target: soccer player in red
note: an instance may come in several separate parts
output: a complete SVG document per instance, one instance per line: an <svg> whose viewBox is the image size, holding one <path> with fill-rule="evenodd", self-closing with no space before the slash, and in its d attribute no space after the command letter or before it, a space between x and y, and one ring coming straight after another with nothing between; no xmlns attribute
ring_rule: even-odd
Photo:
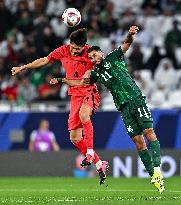
<svg viewBox="0 0 181 205"><path fill-rule="evenodd" d="M87 87L79 86L69 86L68 93L71 97L70 106L70 113L68 123L68 128L70 132L70 140L75 146L86 158L82 161L82 166L88 166L93 162L96 166L100 179L100 183L104 183L106 178L105 172L107 169L108 163L105 161L101 161L99 157L93 149L93 126L90 118L92 114L96 111L100 103L99 96L96 85L94 84ZM11 71L12 71L12 76L26 69L31 69L38 68L47 64L53 62L57 60L61 62L66 72L66 78L69 82L69 85L71 85L71 80L81 80L85 72L93 68L93 65L89 59L87 55L87 51L90 46L86 45L87 39L87 29L79 29L71 33L70 38L70 44L59 47L52 52L46 57L42 58L36 60L31 63L18 67L13 67Z"/></svg>

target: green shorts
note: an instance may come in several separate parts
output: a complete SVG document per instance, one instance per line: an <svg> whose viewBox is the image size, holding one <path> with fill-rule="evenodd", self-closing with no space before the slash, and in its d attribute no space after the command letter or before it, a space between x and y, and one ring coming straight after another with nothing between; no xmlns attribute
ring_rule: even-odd
<svg viewBox="0 0 181 205"><path fill-rule="evenodd" d="M122 118L126 127L128 135L132 138L136 136L137 135L141 135L145 129L149 128L153 128L153 121L150 110L149 109L146 102L145 97L141 96L124 104L120 107L120 111L122 116Z"/></svg>

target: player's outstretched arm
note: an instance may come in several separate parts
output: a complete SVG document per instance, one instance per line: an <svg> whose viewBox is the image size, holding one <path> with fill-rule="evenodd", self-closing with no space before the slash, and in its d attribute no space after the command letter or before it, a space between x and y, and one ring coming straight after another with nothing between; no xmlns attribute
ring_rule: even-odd
<svg viewBox="0 0 181 205"><path fill-rule="evenodd" d="M48 58L46 57L42 58L40 58L28 64L21 66L17 67L13 67L11 70L13 76L14 75L26 69L29 69L38 68L47 64L50 62Z"/></svg>
<svg viewBox="0 0 181 205"><path fill-rule="evenodd" d="M70 86L80 86L81 84L80 85L81 80L72 80L65 78L63 78L62 81L62 83L64 83Z"/></svg>
<svg viewBox="0 0 181 205"><path fill-rule="evenodd" d="M65 78L53 78L50 80L50 84L54 85L55 84L60 83L64 83L70 86L80 86L81 84L80 85L81 80L72 80Z"/></svg>
<svg viewBox="0 0 181 205"><path fill-rule="evenodd" d="M70 86L89 86L90 84L90 79L88 78L82 78L82 80L71 80L64 78L62 79L62 83L65 83Z"/></svg>
<svg viewBox="0 0 181 205"><path fill-rule="evenodd" d="M53 78L50 80L50 84L56 84L60 82L65 83L70 86L86 86L90 85L90 78L89 80L90 76L91 70L87 70L84 75L83 74L82 80L73 80L65 78Z"/></svg>
<svg viewBox="0 0 181 205"><path fill-rule="evenodd" d="M126 39L124 41L123 46L122 44L121 48L124 54L125 52L126 54L127 49L128 50L134 39L134 35L138 32L139 28L136 26L131 26L128 32Z"/></svg>

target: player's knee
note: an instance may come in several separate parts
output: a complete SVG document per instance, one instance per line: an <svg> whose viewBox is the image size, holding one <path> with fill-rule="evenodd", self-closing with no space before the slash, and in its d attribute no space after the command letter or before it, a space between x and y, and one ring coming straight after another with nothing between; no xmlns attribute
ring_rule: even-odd
<svg viewBox="0 0 181 205"><path fill-rule="evenodd" d="M149 141L153 141L157 139L156 136L156 135L153 128L148 128L150 129L145 129L143 132L145 136Z"/></svg>
<svg viewBox="0 0 181 205"><path fill-rule="evenodd" d="M70 141L74 144L78 142L82 139L82 135L78 133L70 132Z"/></svg>
<svg viewBox="0 0 181 205"><path fill-rule="evenodd" d="M79 112L79 115L81 122L85 122L89 120L90 118L89 114L85 112Z"/></svg>
<svg viewBox="0 0 181 205"><path fill-rule="evenodd" d="M146 143L143 137L141 136L137 136L133 138L133 142L135 143L137 150L142 150L146 149Z"/></svg>
<svg viewBox="0 0 181 205"><path fill-rule="evenodd" d="M72 144L75 144L79 142L81 140L74 139L70 139Z"/></svg>
<svg viewBox="0 0 181 205"><path fill-rule="evenodd" d="M142 150L146 149L146 143L144 142L137 142L135 143L136 145L137 150Z"/></svg>
<svg viewBox="0 0 181 205"><path fill-rule="evenodd" d="M70 134L70 141L74 144L79 142L82 138L81 136L71 136Z"/></svg>

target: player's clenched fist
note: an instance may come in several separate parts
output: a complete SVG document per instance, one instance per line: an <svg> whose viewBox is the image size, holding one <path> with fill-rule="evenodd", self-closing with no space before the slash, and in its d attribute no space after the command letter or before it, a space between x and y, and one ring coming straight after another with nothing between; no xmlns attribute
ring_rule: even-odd
<svg viewBox="0 0 181 205"><path fill-rule="evenodd" d="M136 34L138 32L139 28L136 26L131 26L129 30L129 33L132 35Z"/></svg>
<svg viewBox="0 0 181 205"><path fill-rule="evenodd" d="M57 78L53 78L50 80L50 84L57 84L58 82Z"/></svg>
<svg viewBox="0 0 181 205"><path fill-rule="evenodd" d="M26 68L23 66L19 66L21 67L14 67L11 69L12 75L14 75L20 72Z"/></svg>

